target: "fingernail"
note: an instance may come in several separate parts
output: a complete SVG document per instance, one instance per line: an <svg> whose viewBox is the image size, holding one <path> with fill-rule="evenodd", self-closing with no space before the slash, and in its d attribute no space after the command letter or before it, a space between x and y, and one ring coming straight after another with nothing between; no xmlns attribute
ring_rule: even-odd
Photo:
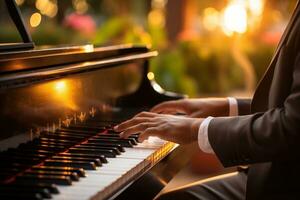
<svg viewBox="0 0 300 200"><path fill-rule="evenodd" d="M119 129L118 128L118 125L117 125L112 128L115 130Z"/></svg>

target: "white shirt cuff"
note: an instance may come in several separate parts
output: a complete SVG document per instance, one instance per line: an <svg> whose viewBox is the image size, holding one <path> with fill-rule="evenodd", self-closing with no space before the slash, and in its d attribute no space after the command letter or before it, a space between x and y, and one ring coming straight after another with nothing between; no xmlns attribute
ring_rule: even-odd
<svg viewBox="0 0 300 200"><path fill-rule="evenodd" d="M206 153L210 153L214 154L214 152L209 142L208 137L208 128L210 121L214 118L212 117L208 117L204 119L199 128L198 133L198 144L201 150Z"/></svg>
<svg viewBox="0 0 300 200"><path fill-rule="evenodd" d="M210 123L213 118L214 117L206 117L208 118L204 119L199 128L198 133L198 144L200 148L203 152L208 153L214 154L214 152L209 142L208 135L208 128ZM238 114L238 103L236 99L232 97L227 97L229 104L229 116L237 116Z"/></svg>
<svg viewBox="0 0 300 200"><path fill-rule="evenodd" d="M238 116L238 102L237 102L236 98L231 97L227 97L229 104L229 116Z"/></svg>

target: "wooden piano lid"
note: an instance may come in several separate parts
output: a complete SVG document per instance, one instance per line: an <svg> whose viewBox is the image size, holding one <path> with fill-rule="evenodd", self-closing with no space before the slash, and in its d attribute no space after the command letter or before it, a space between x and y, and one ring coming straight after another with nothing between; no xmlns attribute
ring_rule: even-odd
<svg viewBox="0 0 300 200"><path fill-rule="evenodd" d="M91 44L79 45L57 46L50 46L36 47L33 42L31 37L26 27L20 11L14 0L5 0L4 3L6 6L10 17L14 23L24 43L0 43L0 74L5 74L31 70L69 64L88 61L110 58L118 56L138 54L149 52L149 48L145 46L119 45L107 47L95 47Z"/></svg>

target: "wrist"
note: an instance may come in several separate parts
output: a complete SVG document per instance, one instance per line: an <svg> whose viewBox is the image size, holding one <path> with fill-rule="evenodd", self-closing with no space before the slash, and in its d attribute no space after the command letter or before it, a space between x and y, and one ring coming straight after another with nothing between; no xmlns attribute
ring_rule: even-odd
<svg viewBox="0 0 300 200"><path fill-rule="evenodd" d="M191 142L199 140L198 139L198 135L199 127L203 121L203 119L201 118L197 118L199 119L194 119L191 125Z"/></svg>

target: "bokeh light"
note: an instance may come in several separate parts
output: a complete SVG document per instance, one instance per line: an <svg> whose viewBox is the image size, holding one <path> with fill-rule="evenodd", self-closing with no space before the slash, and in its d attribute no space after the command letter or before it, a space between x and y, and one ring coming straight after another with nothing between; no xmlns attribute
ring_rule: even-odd
<svg viewBox="0 0 300 200"><path fill-rule="evenodd" d="M233 4L229 4L225 9L223 15L223 19L222 28L225 34L230 35L234 33L234 32L239 33L245 33L247 30L247 13L246 9L242 4L238 3L231 3Z"/></svg>
<svg viewBox="0 0 300 200"><path fill-rule="evenodd" d="M36 27L40 25L42 18L41 14L36 12L37 13L32 14L30 18L30 23L31 27Z"/></svg>

